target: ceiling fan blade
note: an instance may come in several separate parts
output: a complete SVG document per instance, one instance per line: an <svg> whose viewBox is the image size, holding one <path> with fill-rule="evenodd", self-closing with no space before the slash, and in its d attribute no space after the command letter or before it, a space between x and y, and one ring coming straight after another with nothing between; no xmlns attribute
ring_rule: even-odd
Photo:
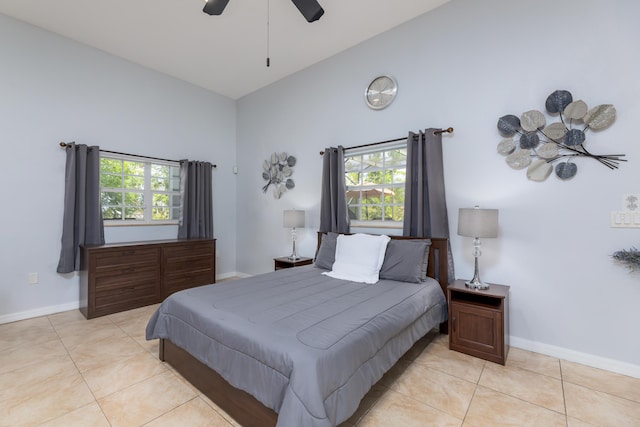
<svg viewBox="0 0 640 427"><path fill-rule="evenodd" d="M292 1L309 23L318 20L324 14L324 10L316 0L292 0Z"/></svg>
<svg viewBox="0 0 640 427"><path fill-rule="evenodd" d="M227 5L229 0L207 0L205 5L202 11L210 15L220 15L223 11Z"/></svg>

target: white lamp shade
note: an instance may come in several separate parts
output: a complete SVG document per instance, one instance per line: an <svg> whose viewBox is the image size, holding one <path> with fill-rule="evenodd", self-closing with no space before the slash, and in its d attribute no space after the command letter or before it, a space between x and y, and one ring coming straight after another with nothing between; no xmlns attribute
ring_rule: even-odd
<svg viewBox="0 0 640 427"><path fill-rule="evenodd" d="M459 208L459 213L457 234L462 236L484 238L495 238L498 234L498 209Z"/></svg>
<svg viewBox="0 0 640 427"><path fill-rule="evenodd" d="M301 210L285 210L283 217L283 227L288 228L297 228L304 227L305 223L305 211Z"/></svg>

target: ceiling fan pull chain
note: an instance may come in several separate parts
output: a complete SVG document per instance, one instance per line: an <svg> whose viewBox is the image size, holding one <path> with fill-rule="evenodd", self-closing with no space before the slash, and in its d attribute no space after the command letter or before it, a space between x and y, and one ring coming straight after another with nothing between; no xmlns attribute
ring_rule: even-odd
<svg viewBox="0 0 640 427"><path fill-rule="evenodd" d="M270 0L267 0L267 51L266 66L270 68Z"/></svg>

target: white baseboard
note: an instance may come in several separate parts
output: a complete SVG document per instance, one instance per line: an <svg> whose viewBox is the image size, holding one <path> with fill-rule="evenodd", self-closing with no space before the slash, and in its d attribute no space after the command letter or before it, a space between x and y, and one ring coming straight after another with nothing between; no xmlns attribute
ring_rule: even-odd
<svg viewBox="0 0 640 427"><path fill-rule="evenodd" d="M73 302L55 306L49 306L21 312L8 314L4 315L0 315L0 324L8 323L27 319L49 315L72 310L79 308L79 301Z"/></svg>
<svg viewBox="0 0 640 427"><path fill-rule="evenodd" d="M49 306L21 312L0 315L0 324L9 323L22 320L49 315L71 310L79 309L79 301L72 302L55 306ZM232 277L242 277L240 278L251 277L248 274L235 272L221 274L216 276L216 280L220 280Z"/></svg>
<svg viewBox="0 0 640 427"><path fill-rule="evenodd" d="M636 365L629 363L577 351L565 348L542 343L528 340L518 337L510 336L510 346L534 352L585 365L629 376L636 378L640 378L640 365Z"/></svg>

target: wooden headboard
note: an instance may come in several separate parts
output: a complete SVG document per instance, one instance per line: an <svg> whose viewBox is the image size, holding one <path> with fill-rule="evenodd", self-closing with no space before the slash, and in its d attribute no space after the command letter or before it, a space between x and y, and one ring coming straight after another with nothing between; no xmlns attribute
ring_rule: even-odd
<svg viewBox="0 0 640 427"><path fill-rule="evenodd" d="M427 273L428 276L433 278L438 281L446 297L448 298L447 288L449 284L448 269L448 238L429 238L431 241ZM401 240L421 240L425 238L399 236L388 236L392 239ZM323 232L318 232L316 254L320 246L322 239ZM446 333L446 322L440 326L440 330L442 333Z"/></svg>

